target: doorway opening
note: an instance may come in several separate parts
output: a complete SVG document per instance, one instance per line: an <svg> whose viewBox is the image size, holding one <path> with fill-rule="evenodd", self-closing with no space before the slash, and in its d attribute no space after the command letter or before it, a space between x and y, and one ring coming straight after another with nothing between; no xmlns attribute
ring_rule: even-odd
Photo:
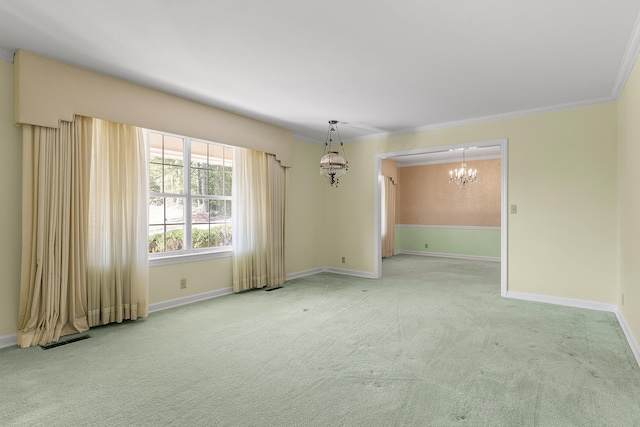
<svg viewBox="0 0 640 427"><path fill-rule="evenodd" d="M384 178L382 174L382 159L402 160L411 159L418 163L421 158L451 159L451 153L459 155L460 151L476 148L486 151L495 148L496 156L501 159L500 184L500 252L501 274L501 295L506 296L508 287L507 282L507 212L507 138L494 140L479 141L461 144L429 147L400 151L381 153L374 155L374 278L382 278L382 209ZM459 161L456 156L451 162Z"/></svg>

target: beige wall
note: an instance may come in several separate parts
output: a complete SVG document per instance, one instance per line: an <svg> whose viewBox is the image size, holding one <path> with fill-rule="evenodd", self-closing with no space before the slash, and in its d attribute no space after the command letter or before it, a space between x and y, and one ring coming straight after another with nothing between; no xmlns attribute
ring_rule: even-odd
<svg viewBox="0 0 640 427"><path fill-rule="evenodd" d="M640 61L637 61L618 103L618 150L619 238L619 286L617 294L617 302L636 342L640 344L640 190L640 175L637 168L640 163Z"/></svg>
<svg viewBox="0 0 640 427"><path fill-rule="evenodd" d="M326 266L325 254L322 243L327 234L324 228L324 202L325 194L329 189L325 179L320 174L320 160L323 154L323 147L305 142L294 140L292 153L293 165L289 170L288 193L288 206L286 219L285 242L286 253L285 266L287 274L302 272Z"/></svg>
<svg viewBox="0 0 640 427"><path fill-rule="evenodd" d="M21 253L21 172L22 153L21 130L14 126L13 103L13 65L6 62L0 61L0 146L2 151L0 173L0 235L2 239L0 246L0 311L0 336L15 334L17 330Z"/></svg>
<svg viewBox="0 0 640 427"><path fill-rule="evenodd" d="M615 103L597 106L528 116L347 144L346 150L350 160L350 171L341 181L340 191L330 193L325 205L333 207L332 223L337 226L340 238L325 242L325 250L335 254L328 261L330 267L341 267L338 256L353 260L352 269L369 272L374 272L373 210L374 202L374 155L388 152L508 138L508 203L518 205L518 213L508 217L508 290L609 303L616 302L617 258L617 197L616 108Z"/></svg>
<svg viewBox="0 0 640 427"><path fill-rule="evenodd" d="M486 160L467 161L467 167L478 170L478 182L467 185L464 189L449 183L449 171L460 167L460 163L447 163L400 167L397 172L399 178L396 223L418 225L483 226L499 227L501 223L501 159L489 159Z"/></svg>
<svg viewBox="0 0 640 427"><path fill-rule="evenodd" d="M149 302L152 304L190 296L208 292L232 287L232 257L168 265L149 267ZM184 290L180 288L181 279L187 279L187 286Z"/></svg>

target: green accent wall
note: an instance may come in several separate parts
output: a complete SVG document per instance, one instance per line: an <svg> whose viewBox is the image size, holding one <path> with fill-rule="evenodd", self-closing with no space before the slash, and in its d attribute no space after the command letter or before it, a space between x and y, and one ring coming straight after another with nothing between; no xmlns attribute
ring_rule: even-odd
<svg viewBox="0 0 640 427"><path fill-rule="evenodd" d="M457 255L500 258L501 231L493 229L447 228L412 227L404 226L395 228L395 251L409 251L430 252ZM429 248L424 248L427 243Z"/></svg>

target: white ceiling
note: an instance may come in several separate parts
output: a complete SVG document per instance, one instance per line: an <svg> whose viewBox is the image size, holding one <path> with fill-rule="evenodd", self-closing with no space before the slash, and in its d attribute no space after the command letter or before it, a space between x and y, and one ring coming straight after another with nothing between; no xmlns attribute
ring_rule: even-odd
<svg viewBox="0 0 640 427"><path fill-rule="evenodd" d="M613 101L618 97L638 52L640 0L454 0L321 0L181 0L121 0L99 1L75 0L0 0L0 54L23 49L292 129L295 137L323 143L330 118L342 121L340 132L345 141L369 138L374 135L397 134L481 120Z"/></svg>

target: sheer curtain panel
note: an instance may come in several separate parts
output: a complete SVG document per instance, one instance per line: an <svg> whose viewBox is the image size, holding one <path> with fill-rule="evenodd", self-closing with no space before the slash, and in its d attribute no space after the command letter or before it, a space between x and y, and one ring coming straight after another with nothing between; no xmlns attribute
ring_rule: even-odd
<svg viewBox="0 0 640 427"><path fill-rule="evenodd" d="M147 152L141 129L132 126L95 119L93 127L88 238L88 276L87 287L89 318L89 326L145 317L148 313L148 182L148 167Z"/></svg>
<svg viewBox="0 0 640 427"><path fill-rule="evenodd" d="M271 155L250 149L236 148L234 168L234 209L233 228L234 232L233 285L234 293L254 288L275 287L285 282L284 252L284 229L286 205L287 179L287 170Z"/></svg>

